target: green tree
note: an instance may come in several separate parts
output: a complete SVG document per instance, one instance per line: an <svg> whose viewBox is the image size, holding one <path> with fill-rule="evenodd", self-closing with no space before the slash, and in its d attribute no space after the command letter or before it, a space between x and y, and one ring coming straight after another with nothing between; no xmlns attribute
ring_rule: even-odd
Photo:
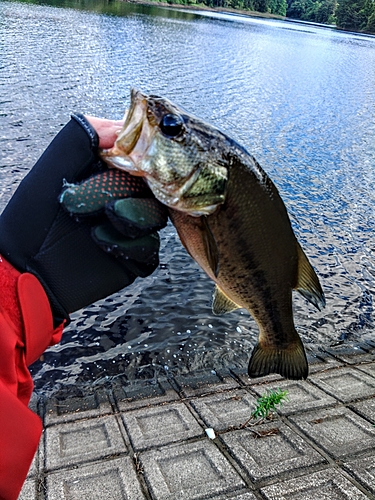
<svg viewBox="0 0 375 500"><path fill-rule="evenodd" d="M304 0L288 0L287 15L289 17L293 19L302 19L304 15L306 8L306 1Z"/></svg>
<svg viewBox="0 0 375 500"><path fill-rule="evenodd" d="M375 4L374 0L365 0L365 1L362 11L361 9L361 13L366 19L366 25L362 25L362 30L371 32L375 32L374 27L374 22L375 8Z"/></svg>
<svg viewBox="0 0 375 500"><path fill-rule="evenodd" d="M270 11L272 14L276 14L282 16L286 16L287 8L287 1L285 0L273 0L272 5L270 9Z"/></svg>
<svg viewBox="0 0 375 500"><path fill-rule="evenodd" d="M254 0L254 10L260 12L268 12L268 0Z"/></svg>
<svg viewBox="0 0 375 500"><path fill-rule="evenodd" d="M374 0L340 0L336 10L337 26L344 29L356 31L365 31L369 25L371 28L372 20L370 24L369 21L375 11Z"/></svg>
<svg viewBox="0 0 375 500"><path fill-rule="evenodd" d="M288 17L301 20L326 24L331 22L337 5L336 0L289 0L287 12Z"/></svg>
<svg viewBox="0 0 375 500"><path fill-rule="evenodd" d="M315 17L315 22L320 23L327 24L331 24L334 17L337 5L337 1L335 0L323 0L320 4L319 9L317 9Z"/></svg>
<svg viewBox="0 0 375 500"><path fill-rule="evenodd" d="M375 10L370 16L368 20L367 24L365 28L365 31L372 33L375 33Z"/></svg>

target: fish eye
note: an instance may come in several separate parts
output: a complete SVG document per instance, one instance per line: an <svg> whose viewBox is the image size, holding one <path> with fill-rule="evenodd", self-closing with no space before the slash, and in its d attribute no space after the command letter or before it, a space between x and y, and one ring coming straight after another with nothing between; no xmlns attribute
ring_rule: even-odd
<svg viewBox="0 0 375 500"><path fill-rule="evenodd" d="M167 114L163 116L163 117L160 123L160 128L163 134L168 137L172 138L178 136L182 130L183 126L183 120L181 116L173 114Z"/></svg>

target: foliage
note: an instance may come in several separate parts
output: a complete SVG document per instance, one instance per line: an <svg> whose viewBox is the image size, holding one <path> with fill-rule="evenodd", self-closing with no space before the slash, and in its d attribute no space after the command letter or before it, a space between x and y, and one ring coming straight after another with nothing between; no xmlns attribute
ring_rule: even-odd
<svg viewBox="0 0 375 500"><path fill-rule="evenodd" d="M287 4L287 0L203 0L203 4L209 7L214 8L228 8L245 10L256 11L258 12L274 14L282 16L286 16ZM194 3L194 0L180 0L181 2L186 3ZM169 0L173 3L175 3L175 0Z"/></svg>
<svg viewBox="0 0 375 500"><path fill-rule="evenodd" d="M196 4L213 8L223 8L272 14L308 22L323 24L336 24L340 28L355 31L362 31L371 33L375 33L375 0L158 0L161 1L166 1L171 4L192 5Z"/></svg>
<svg viewBox="0 0 375 500"><path fill-rule="evenodd" d="M344 29L355 31L360 31L375 32L375 0L340 0L340 1L336 10L337 26Z"/></svg>
<svg viewBox="0 0 375 500"><path fill-rule="evenodd" d="M276 408L279 404L281 406L284 401L287 400L287 391L282 391L280 388L275 391L271 391L265 394L257 399L257 405L252 414L252 418L260 418L264 419L267 418L270 412L276 410Z"/></svg>
<svg viewBox="0 0 375 500"><path fill-rule="evenodd" d="M375 33L375 0L163 0L169 3L188 5L198 4L212 8L220 8L239 9L245 11L250 11L273 14L303 21L316 23L333 25L336 23L339 28L348 30Z"/></svg>
<svg viewBox="0 0 375 500"><path fill-rule="evenodd" d="M337 4L337 0L288 0L287 16L291 18L317 23L328 24L332 22Z"/></svg>
<svg viewBox="0 0 375 500"><path fill-rule="evenodd" d="M270 391L257 399L257 404L255 408L251 414L249 419L238 428L246 428L250 422L254 419L261 419L261 421L268 417L270 412L276 410L276 406L279 405L281 406L284 401L287 401L287 391L282 391L280 388L275 391Z"/></svg>
<svg viewBox="0 0 375 500"><path fill-rule="evenodd" d="M287 17L316 23L329 24L336 22L339 28L355 31L363 31L375 33L375 0L337 0L319 0L288 0Z"/></svg>

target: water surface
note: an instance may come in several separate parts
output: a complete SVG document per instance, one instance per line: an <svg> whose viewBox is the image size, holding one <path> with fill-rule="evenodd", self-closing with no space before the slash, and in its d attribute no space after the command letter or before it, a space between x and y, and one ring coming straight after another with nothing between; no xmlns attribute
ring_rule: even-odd
<svg viewBox="0 0 375 500"><path fill-rule="evenodd" d="M296 326L307 346L329 345L341 341L373 338L374 257L375 73L375 38L292 23L239 16L167 9L114 2L2 2L0 8L0 207L4 207L24 175L74 111L120 119L128 103L131 86L165 96L212 123L240 142L256 157L278 187L290 213L294 229L318 273L327 297L327 308L319 313L295 293L294 302ZM210 301L213 285L182 248L172 225L162 232L161 267L150 277L73 315L61 344L50 349L32 369L37 388L44 391L68 384L99 383L109 377L147 377L167 371L187 372L194 369L245 366L257 337L257 327L246 311L237 311L220 318L212 315Z"/></svg>

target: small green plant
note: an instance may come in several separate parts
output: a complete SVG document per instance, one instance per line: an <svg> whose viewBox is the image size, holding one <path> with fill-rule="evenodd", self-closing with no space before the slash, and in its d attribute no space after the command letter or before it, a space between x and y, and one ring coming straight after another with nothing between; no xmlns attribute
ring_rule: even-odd
<svg viewBox="0 0 375 500"><path fill-rule="evenodd" d="M281 406L284 401L288 401L287 395L289 391L278 389L274 391L272 390L267 392L257 399L257 404L250 417L246 422L238 426L231 426L225 430L215 432L213 428L209 428L205 429L207 436L211 439L215 439L216 434L222 434L228 432L228 431L239 430L246 428L252 420L256 420L250 426L255 426L263 422L269 415L271 411L275 411L277 406ZM248 429L254 433L254 437L261 437L270 436L278 433L280 429L276 428L270 429L268 428L258 432L253 429ZM234 399L241 399L241 397L237 397Z"/></svg>
<svg viewBox="0 0 375 500"><path fill-rule="evenodd" d="M271 411L275 411L277 406L283 404L283 402L288 400L287 397L288 391L283 391L279 388L273 392L272 390L267 393L263 394L260 398L257 399L257 404L255 408L252 412L250 417L240 428L244 428L248 425L251 420L255 419L259 419L262 421L268 417Z"/></svg>
<svg viewBox="0 0 375 500"><path fill-rule="evenodd" d="M287 391L282 391L280 388L275 391L270 391L257 399L257 405L252 414L252 418L256 419L260 418L264 419L267 418L270 412L276 410L277 405L282 406L283 402L287 400Z"/></svg>

